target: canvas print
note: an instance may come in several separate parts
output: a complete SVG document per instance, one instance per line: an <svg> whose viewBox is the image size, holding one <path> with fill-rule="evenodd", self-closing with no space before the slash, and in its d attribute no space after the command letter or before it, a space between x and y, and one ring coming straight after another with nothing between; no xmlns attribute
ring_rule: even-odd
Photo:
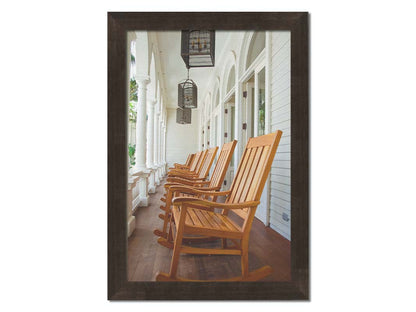
<svg viewBox="0 0 416 312"><path fill-rule="evenodd" d="M128 115L128 145L127 234L127 278L129 282L210 281L263 281L284 282L291 281L291 185L291 30L236 30L184 29L168 31L128 30L127 35L127 65L125 78L128 83L128 100L125 104Z"/></svg>

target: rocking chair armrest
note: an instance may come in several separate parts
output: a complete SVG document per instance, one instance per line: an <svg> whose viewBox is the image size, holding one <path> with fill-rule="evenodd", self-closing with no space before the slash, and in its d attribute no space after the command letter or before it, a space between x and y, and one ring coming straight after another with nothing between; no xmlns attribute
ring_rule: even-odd
<svg viewBox="0 0 416 312"><path fill-rule="evenodd" d="M175 162L174 167L173 169L177 168L178 169L189 169L189 166L181 164L176 163Z"/></svg>
<svg viewBox="0 0 416 312"><path fill-rule="evenodd" d="M215 194L217 194L221 187L214 187L198 186L193 187L198 190L205 191L213 191L217 193Z"/></svg>
<svg viewBox="0 0 416 312"><path fill-rule="evenodd" d="M180 175L184 175L184 172L180 171L179 171L175 169L176 170L171 170L167 172L169 178L169 176Z"/></svg>
<svg viewBox="0 0 416 312"><path fill-rule="evenodd" d="M175 192L180 192L193 194L198 195L202 195L221 196L225 196L229 194L231 190L219 192L215 191L207 190L204 190L208 188L195 188L187 186L181 185L171 185L169 188L170 191ZM209 189L214 189L212 188L211 188Z"/></svg>
<svg viewBox="0 0 416 312"><path fill-rule="evenodd" d="M176 178L181 179L185 179L189 181L201 183L201 182L205 182L205 179L203 178L199 178L199 176L196 176L196 173L195 176L190 175L192 176L176 177L170 177L167 179L173 179L171 178L175 179ZM209 181L206 182L209 183Z"/></svg>
<svg viewBox="0 0 416 312"><path fill-rule="evenodd" d="M206 184L205 185L211 184L209 183L212 181L196 181L195 183L202 185Z"/></svg>
<svg viewBox="0 0 416 312"><path fill-rule="evenodd" d="M208 184L211 182L209 181L203 181L203 179L198 179L182 177L168 177L166 182L170 182L183 184L190 185L192 186L197 184L200 185L204 184Z"/></svg>
<svg viewBox="0 0 416 312"><path fill-rule="evenodd" d="M199 176L195 173L191 172L178 172L176 171L172 172L172 171L168 173L168 177L174 177L187 178L191 178Z"/></svg>
<svg viewBox="0 0 416 312"><path fill-rule="evenodd" d="M183 184L176 182L168 182L164 184L164 188L167 190L169 190L171 187L176 186L183 186Z"/></svg>
<svg viewBox="0 0 416 312"><path fill-rule="evenodd" d="M172 199L172 204L175 205L192 204L193 209L194 208L203 207L210 207L224 209L233 209L252 208L257 207L260 203L260 201L251 201L240 203L220 203L198 198L186 197L176 197Z"/></svg>
<svg viewBox="0 0 416 312"><path fill-rule="evenodd" d="M180 172L181 173L187 172L186 173L192 172L186 169L174 168L173 167L170 171L169 169L169 173L174 173L172 172L178 173Z"/></svg>
<svg viewBox="0 0 416 312"><path fill-rule="evenodd" d="M179 185L185 185L194 186L195 184L195 183L186 179L181 178L177 177L171 177L167 178L167 183L165 184L165 188L167 188L166 185L169 186L171 186L168 184Z"/></svg>
<svg viewBox="0 0 416 312"><path fill-rule="evenodd" d="M192 189L192 191L187 190L188 194L189 192L193 192L193 190L203 191L207 191L211 192L213 191L217 193L215 193L218 197L218 192L216 192L220 190L220 187L210 187L202 186L198 185L201 183L197 183L194 185L185 185L181 183L173 182L167 182L169 183L165 183L164 187L168 192L172 187L177 186L191 187Z"/></svg>
<svg viewBox="0 0 416 312"><path fill-rule="evenodd" d="M162 186L166 189L170 188L171 186L180 185L179 183L169 182L166 183Z"/></svg>
<svg viewBox="0 0 416 312"><path fill-rule="evenodd" d="M194 171L191 171L188 169L174 168L172 169L168 172L172 172L185 173L194 173Z"/></svg>

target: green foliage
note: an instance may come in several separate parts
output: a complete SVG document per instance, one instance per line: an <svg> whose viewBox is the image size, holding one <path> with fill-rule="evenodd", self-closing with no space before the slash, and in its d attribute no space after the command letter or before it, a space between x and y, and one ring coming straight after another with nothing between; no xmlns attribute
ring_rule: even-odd
<svg viewBox="0 0 416 312"><path fill-rule="evenodd" d="M132 79L130 79L130 101L138 101L138 86L136 80Z"/></svg>
<svg viewBox="0 0 416 312"><path fill-rule="evenodd" d="M129 169L136 164L135 160L135 155L136 145L133 144L133 145L129 143L128 149L129 161Z"/></svg>
<svg viewBox="0 0 416 312"><path fill-rule="evenodd" d="M136 105L132 102L129 102L129 122L133 123L134 124L136 123L137 117L137 112L135 106Z"/></svg>

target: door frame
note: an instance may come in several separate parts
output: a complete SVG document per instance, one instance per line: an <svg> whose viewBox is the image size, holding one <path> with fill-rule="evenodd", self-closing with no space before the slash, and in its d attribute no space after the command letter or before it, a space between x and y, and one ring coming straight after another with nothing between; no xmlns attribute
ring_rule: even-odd
<svg viewBox="0 0 416 312"><path fill-rule="evenodd" d="M254 76L254 103L251 103L251 100L249 90L247 90L247 96L245 104L247 129L245 130L246 142L241 142L245 145L249 139L247 130L253 128L253 137L258 137L258 124L259 120L258 116L259 106L259 100L258 96L259 90L259 83L258 74L264 69L267 76L268 64L270 67L270 62L268 62L266 57L269 43L270 42L267 38L267 32L266 34L266 44L265 48L241 76L238 83L241 91L239 96L241 100L240 103L241 108L243 108L243 96L242 94L245 87ZM261 197L260 202L255 215L265 226L269 226L270 222L270 173L268 178ZM266 134L270 132L268 119L270 118L270 110L266 108L270 105L270 97L267 96L270 88L267 78L266 77L265 82L265 132ZM254 113L253 124L251 124L251 111L249 108L249 104L254 104L253 113ZM244 122L242 114L240 114L240 125Z"/></svg>
<svg viewBox="0 0 416 312"><path fill-rule="evenodd" d="M231 113L231 108L234 107L234 126L235 126L236 122L235 107L236 109L235 96L233 101L232 101L234 93L234 89L232 89L227 95L223 103L224 110L223 108L222 114L224 114L223 123L224 135L223 133L224 139L224 143L228 143L237 138L236 132L234 127L234 137L231 137L232 130ZM234 154L232 157L233 163L231 161L226 173L225 180L227 184L224 186L224 190L228 190L230 187L235 173L236 163L236 159ZM227 133L227 137L225 139L225 133ZM227 114L224 113L227 108Z"/></svg>

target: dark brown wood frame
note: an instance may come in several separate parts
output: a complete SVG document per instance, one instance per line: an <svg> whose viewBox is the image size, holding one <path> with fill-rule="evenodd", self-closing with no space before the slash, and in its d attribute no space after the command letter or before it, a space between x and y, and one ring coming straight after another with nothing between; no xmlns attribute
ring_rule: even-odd
<svg viewBox="0 0 416 312"><path fill-rule="evenodd" d="M274 300L310 300L309 268L309 20L308 12L195 12L184 13L174 12L108 12L108 19L108 295L108 300ZM184 29L253 30L291 30L291 211L291 282L225 282L194 283L172 282L127 282L127 228L126 224L127 188L127 104L127 65L126 50L127 30L181 30Z"/></svg>

